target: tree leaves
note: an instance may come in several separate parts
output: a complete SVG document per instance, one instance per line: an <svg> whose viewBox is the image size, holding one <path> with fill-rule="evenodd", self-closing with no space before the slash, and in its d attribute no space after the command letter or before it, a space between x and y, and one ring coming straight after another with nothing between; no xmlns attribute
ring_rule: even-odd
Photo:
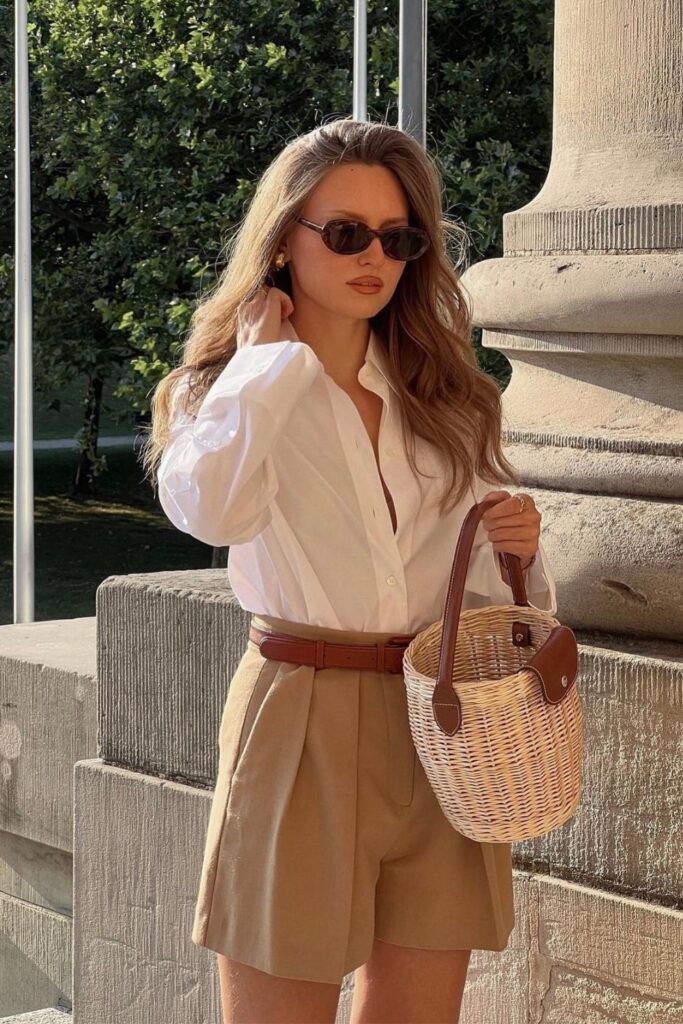
<svg viewBox="0 0 683 1024"><path fill-rule="evenodd" d="M200 0L131 0L119 5L88 0L33 0L29 15L35 384L49 394L79 374L85 387L94 367L114 392L144 414L152 387L177 361L198 296L215 282L226 237L241 219L259 176L286 140L352 107L353 5L321 0ZM428 15L428 146L444 170L446 209L471 231L473 260L502 254L502 213L525 205L541 187L549 160L551 130L552 4L541 0L430 0ZM0 199L5 216L0 251L0 350L10 345L13 329L13 29L10 7L0 13L0 93ZM368 117L397 123L398 73L398 3L368 3Z"/></svg>

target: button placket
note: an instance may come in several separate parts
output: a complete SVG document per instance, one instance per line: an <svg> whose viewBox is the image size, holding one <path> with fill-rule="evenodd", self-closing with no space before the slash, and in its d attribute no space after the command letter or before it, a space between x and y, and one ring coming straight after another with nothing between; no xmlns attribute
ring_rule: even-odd
<svg viewBox="0 0 683 1024"><path fill-rule="evenodd" d="M391 405L391 399L383 379L377 392L382 397L384 404L380 423L378 441L379 463L378 467L368 438L369 445L375 467L378 485L382 492L382 503L385 511L388 528L387 534L392 549L390 567L395 567L394 572L390 572L385 578L385 586L395 592L397 596L403 587L403 601L407 608L407 599L405 595L404 570L399 547L399 534L402 529L403 511L396 497L400 492L400 488L388 480L382 457L383 455L393 458L397 454L395 444L390 435L393 428L393 409ZM383 490L382 479L384 480L393 502L397 526L396 533L394 533L389 510ZM390 436L388 442L384 448L386 435Z"/></svg>
<svg viewBox="0 0 683 1024"><path fill-rule="evenodd" d="M367 531L377 541L372 546L380 555L380 559L373 558L378 593L383 603L383 612L389 617L400 621L406 617L408 608L403 566L398 541L398 534L402 518L396 502L397 531L394 535L390 513L384 494L380 472L371 441L356 405L348 394L326 375L331 397L341 417L341 432L352 439L349 443L359 460L359 466L354 473L354 454L350 455L352 476L357 487L359 503ZM380 426L378 449L382 453L383 428L390 409L388 397L368 384L369 388L383 397L384 405ZM384 511L382 517L376 514L376 504L380 499ZM376 496L374 501L368 501L368 491Z"/></svg>
<svg viewBox="0 0 683 1024"><path fill-rule="evenodd" d="M345 406L352 416L358 432L353 435L354 446L359 453L364 450L368 452L371 459L372 469L367 472L373 489L379 495L389 533L393 540L395 550L398 555L398 549L396 539L401 526L401 518L399 514L399 507L392 490L387 483L387 488L390 492L396 516L397 529L395 535L383 485L383 473L381 463L381 458L383 434L387 432L383 425L389 413L389 398L383 388L379 390L372 386L368 388L384 400L379 429L378 448L380 455L380 465L378 466L371 441L356 405L346 391L329 378L330 382L336 393L340 394ZM374 504L372 510L375 522L377 518Z"/></svg>

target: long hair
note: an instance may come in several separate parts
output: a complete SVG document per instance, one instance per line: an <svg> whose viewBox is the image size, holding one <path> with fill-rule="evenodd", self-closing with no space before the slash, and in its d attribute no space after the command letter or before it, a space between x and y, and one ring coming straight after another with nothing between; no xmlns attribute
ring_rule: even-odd
<svg viewBox="0 0 683 1024"><path fill-rule="evenodd" d="M479 368L471 337L471 316L458 268L449 255L448 237L458 240L462 252L469 239L465 229L443 216L441 202L443 183L435 162L412 136L388 124L344 117L325 123L289 142L262 174L247 213L227 247L228 262L212 290L205 295L193 312L189 334L183 346L182 361L157 384L151 400L152 426L143 448L142 464L154 487L158 464L169 437L177 397L184 413L195 415L206 392L236 352L237 310L242 302L251 298L265 281L292 295L288 266L274 271L273 262L284 234L319 183L334 166L352 162L383 166L394 172L408 199L410 223L427 231L431 244L423 255L407 263L390 302L369 323L378 336L392 381L397 389L403 433L410 466L416 472L413 436L417 434L437 449L450 473L439 504L442 516L450 500L452 508L464 497L476 474L492 483L521 482L515 469L503 454L501 434L502 414L501 394L495 379ZM181 379L187 383L174 395Z"/></svg>

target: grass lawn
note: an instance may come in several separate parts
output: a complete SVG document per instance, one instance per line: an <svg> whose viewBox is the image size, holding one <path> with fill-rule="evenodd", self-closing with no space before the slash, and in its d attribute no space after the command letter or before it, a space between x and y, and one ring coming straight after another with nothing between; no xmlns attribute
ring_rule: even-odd
<svg viewBox="0 0 683 1024"><path fill-rule="evenodd" d="M104 449L109 470L98 478L99 493L95 498L75 499L69 496L77 453L60 450L36 452L34 462L35 512L35 621L95 615L95 598L97 587L107 576L144 572L205 568L211 565L212 549L172 526L143 476L137 453L127 448ZM0 452L0 624L11 624L13 616L13 455Z"/></svg>

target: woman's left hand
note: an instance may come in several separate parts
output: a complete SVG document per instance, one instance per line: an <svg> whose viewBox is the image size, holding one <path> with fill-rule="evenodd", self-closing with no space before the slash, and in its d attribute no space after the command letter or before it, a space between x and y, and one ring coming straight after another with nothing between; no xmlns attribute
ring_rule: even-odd
<svg viewBox="0 0 683 1024"><path fill-rule="evenodd" d="M494 490L486 493L478 502L494 498L506 498L488 509L480 519L483 524L495 551L511 553L519 557L521 569L525 569L531 564L538 549L540 534L541 515L532 498L527 493L519 493L512 496L507 490ZM501 569L505 573L505 567L498 556Z"/></svg>

